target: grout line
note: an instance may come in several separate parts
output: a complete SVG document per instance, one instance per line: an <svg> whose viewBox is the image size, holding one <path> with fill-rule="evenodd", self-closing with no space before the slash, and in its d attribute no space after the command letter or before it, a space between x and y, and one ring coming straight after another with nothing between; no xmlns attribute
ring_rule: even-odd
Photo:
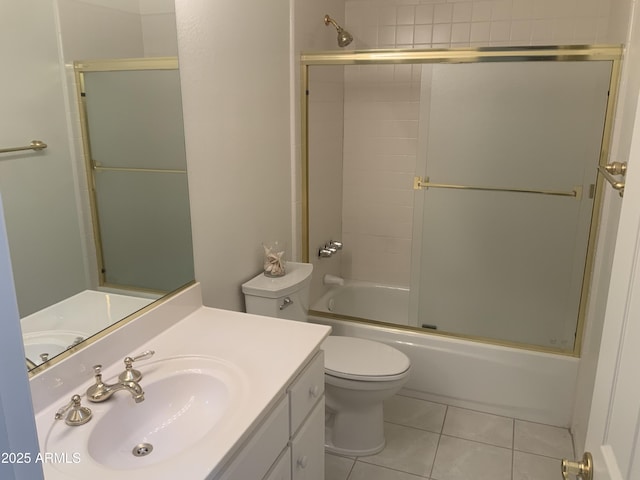
<svg viewBox="0 0 640 480"><path fill-rule="evenodd" d="M362 460L357 460L355 461L376 467L409 475L415 476L416 478L420 478L429 479L430 475L425 477L425 476L414 473L409 471L378 464L372 463ZM368 458L366 457L359 457L362 458ZM354 465L355 467L355 462Z"/></svg>
<svg viewBox="0 0 640 480"><path fill-rule="evenodd" d="M512 422L512 426L511 457L511 480L514 480L515 464L515 433L516 435L515 428L515 419L514 418Z"/></svg>

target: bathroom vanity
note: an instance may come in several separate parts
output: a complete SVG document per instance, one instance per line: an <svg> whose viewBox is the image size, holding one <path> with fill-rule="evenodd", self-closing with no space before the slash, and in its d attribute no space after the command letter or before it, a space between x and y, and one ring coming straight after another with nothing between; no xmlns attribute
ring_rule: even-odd
<svg viewBox="0 0 640 480"><path fill-rule="evenodd" d="M131 472L140 478L168 479L273 480L322 480L324 476L324 360L320 345L331 329L326 327L204 307L193 303L199 300L199 288L197 284L31 379L41 455L50 461L42 461L46 480L78 478L111 479ZM136 404L128 390L117 391L106 402L89 403L84 392L95 382L93 366L101 363L104 383L115 384L124 369L123 359L147 350L156 351L152 358L134 363L143 376L139 383L144 390L144 401ZM75 394L81 395L82 406L92 409L92 419L84 425L69 426L62 420L54 420L56 412Z"/></svg>

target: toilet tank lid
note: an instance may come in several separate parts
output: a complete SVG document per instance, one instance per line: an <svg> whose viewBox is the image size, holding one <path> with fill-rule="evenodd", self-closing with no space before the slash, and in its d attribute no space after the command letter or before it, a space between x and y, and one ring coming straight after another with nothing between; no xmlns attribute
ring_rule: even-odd
<svg viewBox="0 0 640 480"><path fill-rule="evenodd" d="M276 298L290 294L300 289L305 283L310 281L313 268L313 265L308 263L286 262L285 267L286 275L279 277L269 277L261 273L252 279L242 284L242 290L244 294L270 298Z"/></svg>

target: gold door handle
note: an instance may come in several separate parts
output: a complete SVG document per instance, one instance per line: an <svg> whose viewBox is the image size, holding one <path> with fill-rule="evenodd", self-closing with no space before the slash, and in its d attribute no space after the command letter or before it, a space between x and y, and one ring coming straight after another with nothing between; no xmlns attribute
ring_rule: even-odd
<svg viewBox="0 0 640 480"><path fill-rule="evenodd" d="M593 461L591 453L585 452L583 456L582 461L578 462L565 459L562 460L562 471L563 479L568 480L570 475L574 475L577 479L584 480L593 480Z"/></svg>

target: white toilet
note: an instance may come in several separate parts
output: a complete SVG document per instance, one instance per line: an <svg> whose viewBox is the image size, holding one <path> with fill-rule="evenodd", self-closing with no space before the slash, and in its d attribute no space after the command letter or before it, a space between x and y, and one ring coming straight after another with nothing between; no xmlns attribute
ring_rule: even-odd
<svg viewBox="0 0 640 480"><path fill-rule="evenodd" d="M325 446L328 451L351 456L363 456L376 454L384 448L385 442L383 427L383 401L396 393L408 379L410 364L408 357L398 350L382 343L353 337L329 336L322 345L325 355L326 426L325 433ZM286 275L282 277L268 277L261 274L242 285L248 313L263 315L298 321L306 321L309 307L309 291L313 264L287 262Z"/></svg>

